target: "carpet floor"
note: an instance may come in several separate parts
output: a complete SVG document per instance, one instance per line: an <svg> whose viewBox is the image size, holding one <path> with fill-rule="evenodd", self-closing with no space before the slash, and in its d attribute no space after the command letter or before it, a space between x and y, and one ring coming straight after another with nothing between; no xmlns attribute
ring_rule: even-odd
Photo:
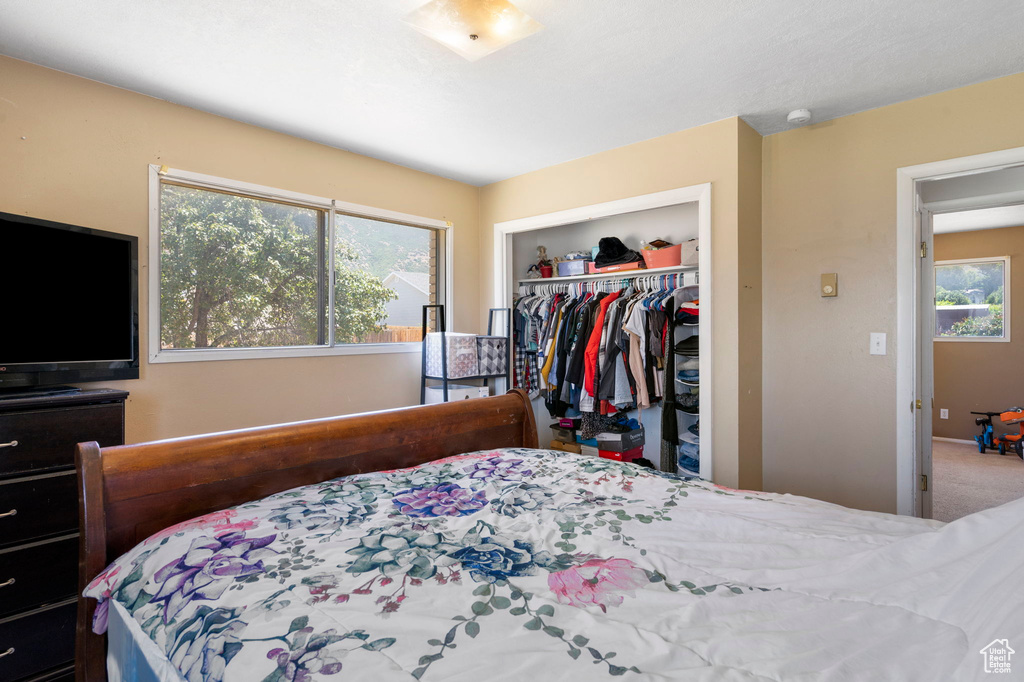
<svg viewBox="0 0 1024 682"><path fill-rule="evenodd" d="M933 519L948 522L981 510L997 506L1024 496L1024 462L1014 454L1003 456L989 452L981 455L973 445L933 440Z"/></svg>

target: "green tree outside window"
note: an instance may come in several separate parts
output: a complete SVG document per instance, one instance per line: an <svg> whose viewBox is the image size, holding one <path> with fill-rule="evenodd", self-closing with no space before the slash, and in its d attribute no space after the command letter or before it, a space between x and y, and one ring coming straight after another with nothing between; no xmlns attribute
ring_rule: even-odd
<svg viewBox="0 0 1024 682"><path fill-rule="evenodd" d="M386 304L397 295L382 283L383 277L369 271L363 254L371 252L372 225L361 233L362 245L355 239L336 239L335 250L335 282L328 283L327 215L324 211L196 188L162 184L160 208L160 282L161 346L168 349L273 347L327 344L328 285L333 283L335 294L335 343L356 343L387 328ZM429 257L418 251L415 256L421 267L429 267ZM406 226L395 227L426 232Z"/></svg>

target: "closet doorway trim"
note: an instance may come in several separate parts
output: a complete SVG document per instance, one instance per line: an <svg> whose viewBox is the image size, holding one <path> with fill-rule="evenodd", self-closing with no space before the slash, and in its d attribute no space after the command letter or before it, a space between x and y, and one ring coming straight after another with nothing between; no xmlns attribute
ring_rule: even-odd
<svg viewBox="0 0 1024 682"><path fill-rule="evenodd" d="M495 223L493 237L494 307L509 307L515 287L514 274L512 270L512 238L514 234L546 228L564 226L591 220L680 204L698 203L699 275L699 295L701 302L700 331L702 348L713 349L712 332L714 312L712 278L711 183L704 183L590 205ZM701 438L702 451L710 453L706 465L703 456L700 476L713 481L713 464L714 460L713 437L714 373L712 352L701 352L700 375L711 378L706 387L701 387L701 418L709 428L702 429Z"/></svg>

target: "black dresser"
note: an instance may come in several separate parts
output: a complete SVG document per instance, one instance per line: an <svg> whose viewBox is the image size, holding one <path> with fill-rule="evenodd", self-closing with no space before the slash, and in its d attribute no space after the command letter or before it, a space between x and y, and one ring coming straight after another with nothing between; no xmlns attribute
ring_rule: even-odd
<svg viewBox="0 0 1024 682"><path fill-rule="evenodd" d="M59 395L0 400L0 681L29 680L36 682L73 679L73 669L78 579L78 501L74 454L75 443L95 440L105 447L124 443L124 403L129 393L106 388Z"/></svg>

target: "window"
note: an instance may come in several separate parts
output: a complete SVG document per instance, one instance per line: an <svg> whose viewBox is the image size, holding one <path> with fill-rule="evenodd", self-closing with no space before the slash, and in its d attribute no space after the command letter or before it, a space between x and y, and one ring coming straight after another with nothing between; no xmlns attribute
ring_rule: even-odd
<svg viewBox="0 0 1024 682"><path fill-rule="evenodd" d="M384 352L419 349L409 343L421 341L422 305L444 301L445 227L392 220L391 216L440 223L356 206L360 213L377 213L374 218L336 210L339 202L249 186L235 188L187 180L190 174L165 172L154 180L158 204L155 259L159 339L156 349L151 342L151 360L162 361L356 352Z"/></svg>
<svg viewBox="0 0 1024 682"><path fill-rule="evenodd" d="M336 326L335 337L339 343L420 341L422 337L422 305L438 303L437 267L441 232L434 230L340 214L336 215L335 267L336 271Z"/></svg>
<svg viewBox="0 0 1024 682"><path fill-rule="evenodd" d="M322 211L213 191L164 183L161 188L160 209L160 268L161 345L165 349L280 347L324 344L325 303L322 293L326 262L324 248L326 233Z"/></svg>
<svg viewBox="0 0 1024 682"><path fill-rule="evenodd" d="M1010 262L1008 257L995 258L937 261L935 265L935 339L946 341L965 340L980 341L1009 341Z"/></svg>

